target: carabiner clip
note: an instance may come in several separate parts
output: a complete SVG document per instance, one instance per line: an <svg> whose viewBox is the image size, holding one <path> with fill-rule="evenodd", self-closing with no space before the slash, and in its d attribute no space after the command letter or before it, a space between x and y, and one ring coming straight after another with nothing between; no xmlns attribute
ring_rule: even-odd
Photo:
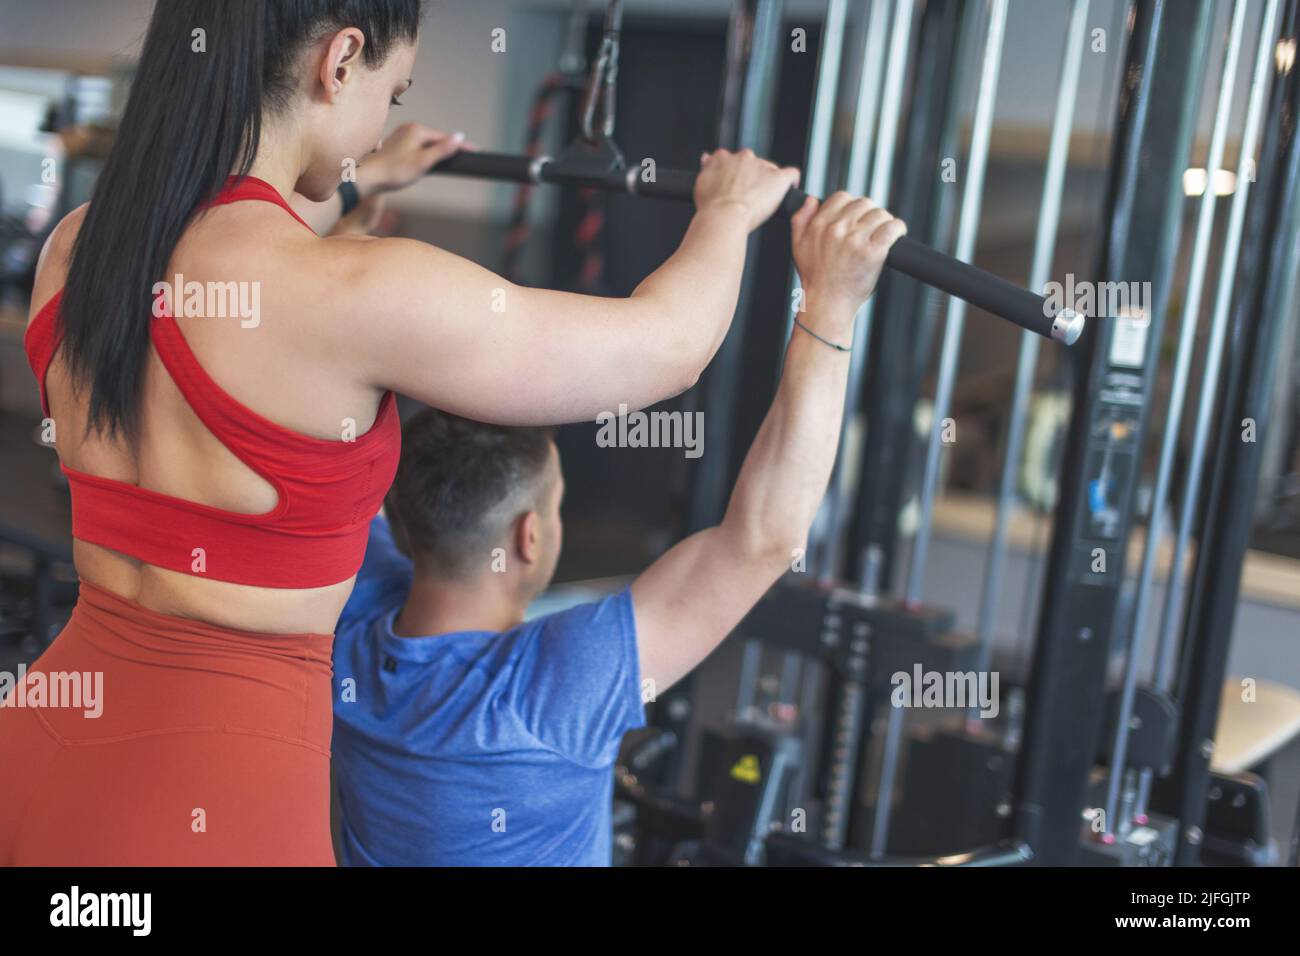
<svg viewBox="0 0 1300 956"><path fill-rule="evenodd" d="M581 109L581 136L589 145L596 145L602 141L611 139L615 129L615 106L622 13L622 0L611 0L606 12L602 42L592 66ZM597 131L596 113L598 106L601 110L600 131Z"/></svg>

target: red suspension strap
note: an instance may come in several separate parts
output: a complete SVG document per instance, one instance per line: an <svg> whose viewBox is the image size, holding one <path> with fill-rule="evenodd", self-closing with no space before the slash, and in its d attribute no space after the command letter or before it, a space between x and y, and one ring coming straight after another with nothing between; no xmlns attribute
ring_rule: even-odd
<svg viewBox="0 0 1300 956"><path fill-rule="evenodd" d="M584 93L581 105L585 112L598 82L605 82L606 71L602 65L599 76L593 78L590 90L584 87L585 59L582 52L585 44L586 0L575 0L570 18L568 47L562 57L559 70L548 75L538 88L529 113L524 154L532 161L542 157L544 132L560 105L567 106L573 94ZM580 263L577 279L577 291L599 292L604 269L604 257L599 245L606 219L601 192L593 188L583 188L576 193L581 211L573 241ZM532 231L528 214L534 188L533 183L524 183L516 191L504 243L503 276L515 282L520 281L521 260ZM584 135L589 135L588 120L584 120Z"/></svg>

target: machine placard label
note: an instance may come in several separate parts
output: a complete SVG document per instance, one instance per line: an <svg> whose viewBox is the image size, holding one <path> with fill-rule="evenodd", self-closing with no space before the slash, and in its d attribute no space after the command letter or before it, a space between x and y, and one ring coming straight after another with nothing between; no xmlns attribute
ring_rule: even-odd
<svg viewBox="0 0 1300 956"><path fill-rule="evenodd" d="M1111 341L1109 360L1110 365L1131 368L1141 368L1144 363L1148 330L1150 323L1149 317L1141 313L1134 315L1121 314L1114 317L1114 329Z"/></svg>

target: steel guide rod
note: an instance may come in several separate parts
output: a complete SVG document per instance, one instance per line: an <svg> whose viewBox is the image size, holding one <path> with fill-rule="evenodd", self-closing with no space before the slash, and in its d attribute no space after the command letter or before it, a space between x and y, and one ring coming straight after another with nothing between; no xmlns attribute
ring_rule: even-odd
<svg viewBox="0 0 1300 956"><path fill-rule="evenodd" d="M1246 0L1234 0L1229 37L1225 46L1216 115L1207 156L1207 180L1198 211L1197 225L1189 267L1189 282L1184 305L1168 406L1166 414L1148 526L1129 623L1131 636L1126 652L1115 728L1109 757L1105 811L1107 826L1126 833L1130 821L1120 817L1120 790L1125 774L1132 711L1145 630L1144 625L1150 595L1160 534L1160 517L1167 499L1195 341L1214 220L1215 205L1214 174L1222 163L1230 118L1238 61L1244 35Z"/></svg>
<svg viewBox="0 0 1300 956"><path fill-rule="evenodd" d="M816 79L813 92L813 107L802 182L805 189L815 195L824 193L833 130L840 73L846 36L848 0L827 0ZM819 722L808 717L814 712L821 683L819 665L813 660L802 668L799 692L798 711L803 722L802 740L805 754L816 754L820 737ZM795 771L790 790L788 810L795 806L806 806L811 760L803 760ZM787 303L793 303L801 287L797 270L792 260L789 271ZM787 342L793 328L793 311L787 317L782 346ZM778 380L782 370L778 366Z"/></svg>
<svg viewBox="0 0 1300 956"><path fill-rule="evenodd" d="M731 149L749 147L760 153L769 150L784 0L733 0L727 33L727 47L717 140L721 147ZM724 452L705 461L695 478L688 530L692 532L717 523L727 496L727 465L730 457L741 357L756 276L758 234L751 234L747 243L746 263L739 291L735 320L709 368L703 387L703 402L715 424L713 444ZM741 684L737 694L737 713L742 715L754 705L755 692L763 671L762 646L747 640ZM696 407L700 397L693 390L684 398L687 414Z"/></svg>
<svg viewBox="0 0 1300 956"><path fill-rule="evenodd" d="M968 262L973 259L982 202L983 188L1003 46L1007 8L1006 0L990 0L988 32L972 131L967 184L964 190L955 252L958 260ZM967 301L957 296L949 302L925 465L919 522L910 557L905 599L909 605L920 605L931 526L934 499L937 491L941 438L941 422L950 408Z"/></svg>
<svg viewBox="0 0 1300 956"><path fill-rule="evenodd" d="M1199 528L1195 567L1189 590L1178 661L1181 720L1177 756L1168 782L1175 797L1179 830L1173 865L1184 866L1201 862L1216 726L1227 668L1244 564L1254 526L1254 507L1259 485L1261 457L1258 442L1242 441L1241 420L1251 417L1259 434L1267 435L1271 426L1279 344L1291 321L1300 256L1300 146L1295 119L1300 108L1300 78L1291 55L1300 36L1300 3L1287 2L1259 162L1259 178L1249 205L1225 350L1225 372L1213 435L1204 520Z"/></svg>
<svg viewBox="0 0 1300 956"><path fill-rule="evenodd" d="M989 0L989 16L974 117L968 167L968 179L964 192L958 230L957 255L966 261L973 257L991 129L1004 44L1007 0ZM943 346L935 419L932 423L926 470L929 506L924 505L913 550L906 597L909 604L920 605L918 572L922 576L932 513L933 491L937 476L939 424L939 408L946 409L956 372L956 360L964 314L964 303L955 299L950 302ZM872 824L870 854L873 859L882 859L886 851L894 785L900 753L903 722L903 709L892 705L888 712L878 789Z"/></svg>
<svg viewBox="0 0 1300 956"><path fill-rule="evenodd" d="M1185 485L1176 526L1176 534L1159 625L1153 676L1157 690L1167 693L1172 686L1172 672L1168 665L1172 649L1187 548L1201 487L1216 398L1216 386L1220 376L1235 277L1258 141L1268 94L1280 9L1279 0L1267 0L1261 26L1236 174L1236 182L1222 255ZM1136 816L1146 814L1154 774L1145 769L1140 776ZM1212 187L1213 173L1207 169L1207 191Z"/></svg>
<svg viewBox="0 0 1300 956"><path fill-rule="evenodd" d="M914 9L912 0L889 3L879 0L872 4L849 161L847 190L859 194L867 185L868 166L871 171L870 194L881 204L887 206L906 76ZM845 530L841 512L848 488L850 470L844 453L845 443L860 398L874 299L868 299L855 318L852 347L845 394L845 413L841 423L839 448L829 489L823 504L826 519L818 550L818 575L824 581L833 581L839 572L838 547ZM836 746L848 756L833 776L827 797L822 839L826 846L843 846L847 838L859 747L868 692L859 679L846 680L838 708ZM884 39L891 7L894 15L889 31L889 59L885 58Z"/></svg>
<svg viewBox="0 0 1300 956"><path fill-rule="evenodd" d="M866 190L869 164L872 171L869 193L882 205L887 205L912 25L913 0L893 4L878 0L872 4L864 53L846 185L847 192L859 194ZM850 480L845 439L851 428L860 397L875 300L874 296L861 307L855 317L851 356L845 391L845 413L841 423L839 449L822 509L821 533L816 543L817 565L814 569L823 583L833 583L839 572L839 544L844 533L843 506ZM891 6L895 15L890 33L890 58L886 64L884 42Z"/></svg>
<svg viewBox="0 0 1300 956"><path fill-rule="evenodd" d="M842 543L841 575L845 581L863 578L868 552L878 548L879 572L871 572L882 582L895 582L895 550L900 532L898 517L914 438L914 412L922 371L938 319L932 304L940 293L921 283L883 280L871 308L882 321L873 320L865 386L861 401L866 404L850 502L846 504L848 532ZM913 238L943 248L961 195L958 188L935 190L934 173L944 159L959 155L956 127L963 113L964 90L978 70L980 38L985 9L956 0L935 0L927 3L918 20L900 150L905 158L892 189L890 207L909 222Z"/></svg>
<svg viewBox="0 0 1300 956"><path fill-rule="evenodd" d="M825 34L821 44L817 74L813 94L813 110L802 182L808 192L815 195L823 194L827 180L841 70L847 34L847 3L843 0L828 0L825 17ZM794 328L795 302L802 302L802 287L797 268L792 258L789 269L787 301L790 305L781 342L782 356ZM809 534L806 550L812 570L816 574L821 539L824 534L826 516L824 507L818 511ZM784 368L783 360L778 362L777 375L778 384ZM869 23L864 26L869 32L872 28Z"/></svg>
<svg viewBox="0 0 1300 956"><path fill-rule="evenodd" d="M878 153L873 157L872 145L877 132L876 123L882 104L882 79L889 83L883 94L884 102L892 104L885 107L896 123L899 111L894 95L899 92L907 60L906 42L910 35L910 15L906 26L896 21L893 43L903 43L901 50L896 44L891 51L893 57L901 57L903 65L895 68L891 58L887 81L884 46L889 17L889 4L879 0L871 5L871 14L868 24L857 102L860 115L856 117L849 155L846 190L856 194L866 194L869 169L873 161L878 169L883 162L886 173L892 164L892 157L886 158ZM904 8L897 11L899 17L911 12ZM878 181L887 177L878 177L872 184L873 190L879 185ZM882 123L882 128L890 125L887 117Z"/></svg>
<svg viewBox="0 0 1300 956"><path fill-rule="evenodd" d="M1072 0L1065 40L1064 59L1047 155L1042 204L1040 208L1029 284L1031 289L1043 289L1048 282L1057 241L1063 192L1085 43L1090 0ZM992 646L1007 549L1007 528L1014 501L1015 477L1023 449L1026 416L1039 354L1040 338L1025 331L1021 339L1000 478L993 532L990 542L977 628L980 643L978 671L986 671L990 665Z"/></svg>
<svg viewBox="0 0 1300 956"><path fill-rule="evenodd" d="M778 75L780 70L781 26L785 0L734 0L728 30L724 91L720 106L717 144L727 149L749 148L762 155L770 151ZM724 511L730 485L729 477L743 349L752 310L761 236L755 231L748 238L745 262L733 322L705 375L701 390L688 391L683 408L689 414L702 400L712 424L714 446L722 452L703 461L694 480L688 528L690 533L718 523Z"/></svg>
<svg viewBox="0 0 1300 956"><path fill-rule="evenodd" d="M821 195L825 190L839 81L846 32L847 0L828 0L813 99L813 109L802 181L805 188L810 194ZM795 301L795 291L801 288L797 270L791 262L789 285L791 302ZM787 317L783 347L793 329L793 313Z"/></svg>

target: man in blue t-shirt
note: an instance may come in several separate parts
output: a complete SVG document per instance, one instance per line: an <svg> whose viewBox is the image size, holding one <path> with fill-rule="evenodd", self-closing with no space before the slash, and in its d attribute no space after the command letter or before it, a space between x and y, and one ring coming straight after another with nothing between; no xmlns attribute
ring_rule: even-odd
<svg viewBox="0 0 1300 956"><path fill-rule="evenodd" d="M609 865L613 766L623 733L644 723L630 588L600 601L499 630L460 627L428 637L429 625L406 626L403 605L412 580L412 564L396 547L383 516L372 523L365 563L337 631L334 655L334 764L339 800L342 865ZM451 424L423 418L408 425L406 434Z"/></svg>
<svg viewBox="0 0 1300 956"><path fill-rule="evenodd" d="M525 622L525 610L550 583L561 549L563 480L557 451L548 430L481 425L431 408L413 417L404 428L402 461L385 506L393 524L374 519L365 560L337 629L334 656L334 767L338 796L341 864L348 865L609 865L613 766L623 733L644 723L643 704L672 685L709 654L801 553L837 453L855 314L873 289L888 249L905 228L884 211L840 193L819 204L811 199L792 221L793 245L804 293L777 394L745 460L723 521L678 543L618 594ZM738 268L714 281L738 281Z"/></svg>

